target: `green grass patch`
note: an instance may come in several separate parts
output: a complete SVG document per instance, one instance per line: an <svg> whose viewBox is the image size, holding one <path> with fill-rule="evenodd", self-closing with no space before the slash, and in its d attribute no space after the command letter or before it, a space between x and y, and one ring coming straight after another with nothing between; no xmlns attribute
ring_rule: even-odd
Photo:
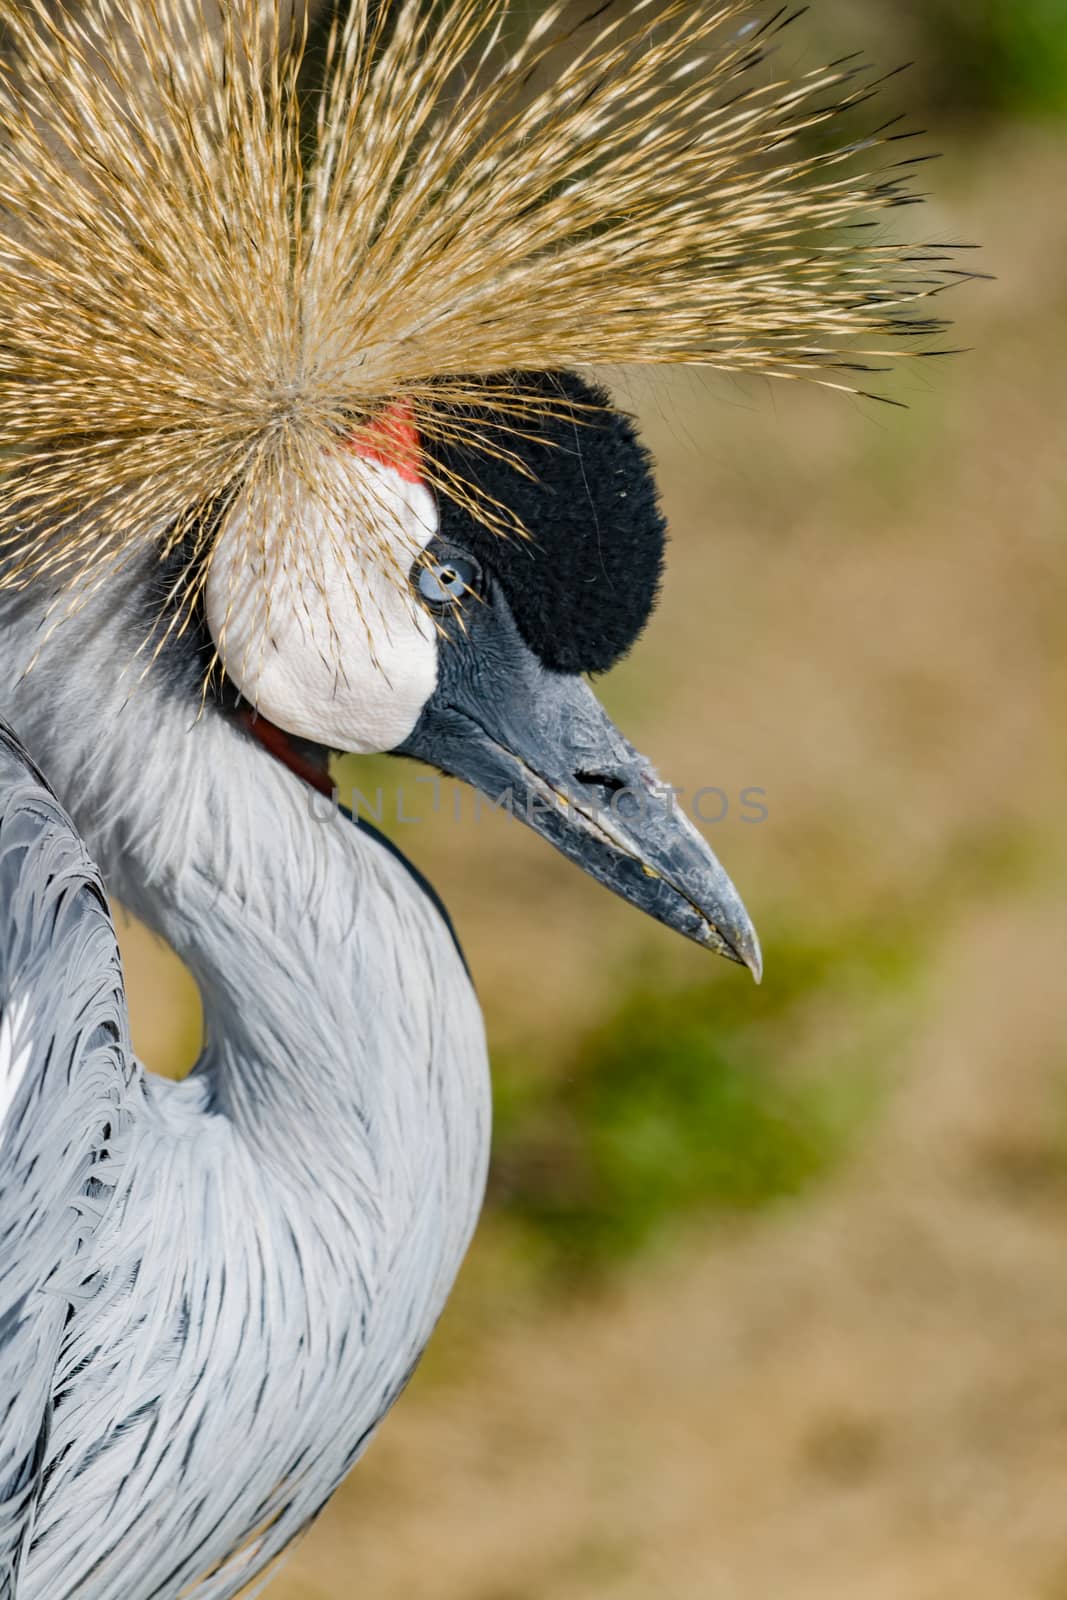
<svg viewBox="0 0 1067 1600"><path fill-rule="evenodd" d="M989 116L1064 114L1067 110L1067 14L1062 0L935 0L923 13L948 101L972 113Z"/></svg>
<svg viewBox="0 0 1067 1600"><path fill-rule="evenodd" d="M637 974L619 1008L575 1044L560 1075L547 1082L518 1056L494 1060L496 1116L491 1202L518 1233L517 1243L550 1270L584 1274L624 1259L651 1245L668 1225L695 1213L735 1215L756 1213L804 1194L838 1166L881 1102L885 1065L900 1042L900 995L919 970L918 951L867 930L853 931L827 943L780 936L769 945L770 980L759 993L728 969L686 989Z"/></svg>

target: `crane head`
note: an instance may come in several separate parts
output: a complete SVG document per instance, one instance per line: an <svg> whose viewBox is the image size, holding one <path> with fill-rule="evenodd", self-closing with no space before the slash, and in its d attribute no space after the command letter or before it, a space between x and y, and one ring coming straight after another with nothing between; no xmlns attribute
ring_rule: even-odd
<svg viewBox="0 0 1067 1600"><path fill-rule="evenodd" d="M333 750L411 755L470 785L529 824L583 870L655 919L761 975L759 942L741 900L717 858L652 768L613 725L588 682L626 655L652 614L661 581L666 533L649 455L604 391L567 372L523 377L525 422L518 428L507 419L515 378L495 379L501 405L466 410L462 426L438 441L422 441L402 406L350 439L348 453L331 466L338 492L328 515L297 486L285 510L234 503L220 526L206 587L207 621L226 674L269 724ZM319 518L316 570L286 570L285 515ZM514 531L505 533L441 486L471 482Z"/></svg>

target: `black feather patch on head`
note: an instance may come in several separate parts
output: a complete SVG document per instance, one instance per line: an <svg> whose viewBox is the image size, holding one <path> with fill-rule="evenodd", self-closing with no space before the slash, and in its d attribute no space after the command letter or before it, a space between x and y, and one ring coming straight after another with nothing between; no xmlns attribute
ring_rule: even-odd
<svg viewBox="0 0 1067 1600"><path fill-rule="evenodd" d="M469 550L498 579L524 640L548 669L572 673L605 671L625 655L641 633L656 603L663 568L666 533L650 456L637 437L633 423L614 409L607 393L569 372L499 378L502 395L518 390L552 397L553 413L522 423L523 439L507 430L507 419L487 409L463 413L472 432L487 423L486 435L520 459L530 475L472 446L436 446L433 453L444 470L470 481L517 516L530 537L504 536L476 523L468 512L441 496L441 538Z"/></svg>

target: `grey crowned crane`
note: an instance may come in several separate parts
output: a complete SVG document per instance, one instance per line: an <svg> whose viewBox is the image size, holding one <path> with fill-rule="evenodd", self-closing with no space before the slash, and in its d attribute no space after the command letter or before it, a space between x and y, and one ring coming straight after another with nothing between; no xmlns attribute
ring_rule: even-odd
<svg viewBox="0 0 1067 1600"><path fill-rule="evenodd" d="M0 962L0 1600L224 1600L258 1577L326 1502L406 1383L448 1295L481 1206L489 1143L490 1087L480 1008L446 913L419 873L371 829L336 808L311 809L331 751L398 752L517 802L523 816L576 864L653 917L760 974L759 945L741 901L704 840L660 798L657 775L608 720L587 681L629 650L652 611L666 538L650 461L630 424L585 370L600 362L684 362L840 385L938 327L922 303L946 282L945 252L893 244L860 226L910 198L890 134L835 133L871 86L853 62L782 82L766 64L788 16L741 3L552 4L516 35L505 0L354 1L332 29L318 96L303 92L300 18L254 0L94 0L0 0L7 54L0 76L0 637ZM161 1082L134 1059L105 887L174 947L200 984L207 1032L200 1061L183 1083Z"/></svg>

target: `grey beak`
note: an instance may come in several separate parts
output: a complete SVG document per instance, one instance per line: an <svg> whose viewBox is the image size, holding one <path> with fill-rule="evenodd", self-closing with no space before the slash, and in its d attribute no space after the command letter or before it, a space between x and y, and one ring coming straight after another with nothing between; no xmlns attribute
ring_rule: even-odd
<svg viewBox="0 0 1067 1600"><path fill-rule="evenodd" d="M478 606L467 627L441 641L439 683L415 728L398 752L421 759L481 790L493 804L522 819L590 875L647 914L698 943L746 967L759 983L763 965L758 938L738 893L708 844L679 808L650 765L619 733L583 678L547 671L523 642L502 596L494 594L491 605Z"/></svg>

